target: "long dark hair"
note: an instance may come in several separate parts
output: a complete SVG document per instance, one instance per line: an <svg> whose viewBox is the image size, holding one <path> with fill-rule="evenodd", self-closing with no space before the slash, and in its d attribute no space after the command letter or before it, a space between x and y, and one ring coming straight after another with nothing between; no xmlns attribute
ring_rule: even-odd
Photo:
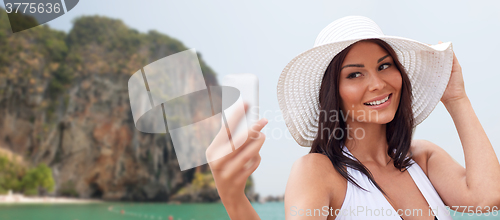
<svg viewBox="0 0 500 220"><path fill-rule="evenodd" d="M375 43L387 51L394 61L397 68L401 72L402 82L401 93L399 105L397 111L393 120L386 124L386 136L388 144L388 149L387 153L393 161L395 167L403 171L413 164L410 161L412 156L409 150L411 142L413 127L412 94L410 81L404 68L400 63L396 54L390 45L379 39L368 39L362 41ZM341 116L338 120L319 120L317 136L313 142L309 153L320 153L326 155L330 160L336 170L347 180L361 189L366 190L358 184L348 172L346 167L350 167L361 172L368 177L373 184L384 194L386 194L375 181L371 173L362 163L343 154L343 148L346 138L346 123ZM341 113L341 99L339 91L339 83L341 66L347 54L354 45L351 45L335 56L327 68L323 77L319 94L319 106L320 110L319 119L328 119L336 113Z"/></svg>

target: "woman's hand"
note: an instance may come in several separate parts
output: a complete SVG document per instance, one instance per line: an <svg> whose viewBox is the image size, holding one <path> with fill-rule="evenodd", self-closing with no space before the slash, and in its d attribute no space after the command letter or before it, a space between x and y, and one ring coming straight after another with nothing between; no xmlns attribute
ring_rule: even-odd
<svg viewBox="0 0 500 220"><path fill-rule="evenodd" d="M451 74L447 87L441 99L441 102L446 105L451 102L462 99L467 97L466 94L464 85L464 81L462 73L462 69L454 53L453 56L453 62ZM443 43L440 40L439 43Z"/></svg>
<svg viewBox="0 0 500 220"><path fill-rule="evenodd" d="M244 194L244 190L248 177L256 170L260 163L261 158L259 152L265 140L265 135L260 131L267 123L267 119L264 118L255 123L248 132L248 136L240 136L232 137L233 143L244 143L240 146L234 146L235 150L233 152L231 144L228 139L229 128L227 131L223 126L212 143L207 149L206 153L210 168L212 172L219 195L231 219L260 219ZM236 128L245 113L241 112L230 119L226 122L230 128Z"/></svg>

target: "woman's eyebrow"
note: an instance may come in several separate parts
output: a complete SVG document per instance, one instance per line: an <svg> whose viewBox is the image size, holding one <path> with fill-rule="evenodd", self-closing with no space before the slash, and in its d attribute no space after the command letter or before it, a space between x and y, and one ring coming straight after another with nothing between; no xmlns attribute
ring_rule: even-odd
<svg viewBox="0 0 500 220"><path fill-rule="evenodd" d="M389 54L386 55L379 59L377 63L379 63L389 56Z"/></svg>
<svg viewBox="0 0 500 220"><path fill-rule="evenodd" d="M350 64L343 66L341 69L341 70L347 67L364 67L364 65L362 64Z"/></svg>
<svg viewBox="0 0 500 220"><path fill-rule="evenodd" d="M341 69L341 70L347 67L364 67L364 65L362 64L350 64L343 66ZM386 58L390 56L389 54L388 54L384 56L379 59L378 59L377 63L379 63L385 59Z"/></svg>

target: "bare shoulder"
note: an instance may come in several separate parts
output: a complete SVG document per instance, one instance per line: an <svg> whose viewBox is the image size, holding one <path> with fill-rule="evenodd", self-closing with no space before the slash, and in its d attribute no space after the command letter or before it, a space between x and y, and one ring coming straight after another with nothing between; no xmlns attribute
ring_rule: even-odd
<svg viewBox="0 0 500 220"><path fill-rule="evenodd" d="M337 192L340 194L345 195L345 187L343 187L345 181L341 175L334 168L329 158L325 155L317 153L310 153L303 156L294 162L288 180L285 193L285 209L292 209L296 207L303 209L311 208L311 209L324 207L325 206L332 206L331 202ZM343 197L339 198L343 201Z"/></svg>
<svg viewBox="0 0 500 220"><path fill-rule="evenodd" d="M413 156L412 156L414 161L420 166L426 175L428 174L428 162L432 155L439 154L445 152L442 148L428 140L419 139L417 140L412 140L410 150L412 152Z"/></svg>
<svg viewBox="0 0 500 220"><path fill-rule="evenodd" d="M330 172L334 170L333 166L329 158L325 155L318 153L310 153L303 156L294 162L292 169L292 171L296 171L300 172L307 171L307 173L313 174L322 174L326 172Z"/></svg>
<svg viewBox="0 0 500 220"><path fill-rule="evenodd" d="M325 155L317 153L310 153L303 156L294 162L290 175L308 177L312 180L328 180L328 186L331 186L331 184L337 182L343 178L335 169L332 164L329 158Z"/></svg>

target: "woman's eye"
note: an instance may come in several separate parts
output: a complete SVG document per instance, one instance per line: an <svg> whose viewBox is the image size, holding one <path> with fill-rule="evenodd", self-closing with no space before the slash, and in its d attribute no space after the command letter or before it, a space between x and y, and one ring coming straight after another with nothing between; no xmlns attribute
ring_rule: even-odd
<svg viewBox="0 0 500 220"><path fill-rule="evenodd" d="M388 63L384 63L386 64L381 64L383 65L379 66L379 70L383 70L388 68L392 65Z"/></svg>
<svg viewBox="0 0 500 220"><path fill-rule="evenodd" d="M356 73L352 73L347 76L347 78L356 78L362 74L359 72L354 72Z"/></svg>

